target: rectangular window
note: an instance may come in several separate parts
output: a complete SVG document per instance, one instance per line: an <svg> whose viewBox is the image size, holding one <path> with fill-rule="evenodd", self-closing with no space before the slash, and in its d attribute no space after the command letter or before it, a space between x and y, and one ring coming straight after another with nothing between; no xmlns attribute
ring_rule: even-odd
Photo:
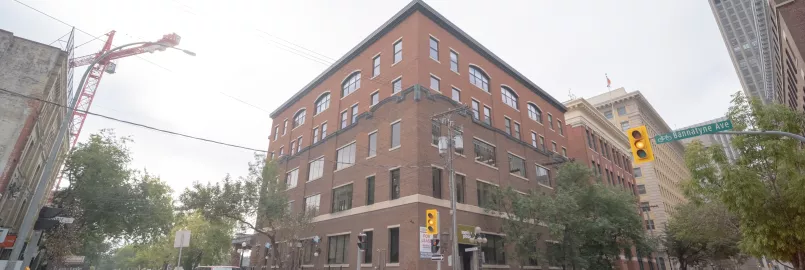
<svg viewBox="0 0 805 270"><path fill-rule="evenodd" d="M472 101L472 109L473 117L474 119L478 120L480 119L479 104L477 101L473 100Z"/></svg>
<svg viewBox="0 0 805 270"><path fill-rule="evenodd" d="M290 155L293 155L295 151L296 147L296 141L292 141L290 147L289 151Z"/></svg>
<svg viewBox="0 0 805 270"><path fill-rule="evenodd" d="M646 194L646 192L645 185L641 184L640 184L638 185L637 186L638 194Z"/></svg>
<svg viewBox="0 0 805 270"><path fill-rule="evenodd" d="M293 188L297 186L298 176L298 169L295 169L287 173L286 174L286 179L285 184L288 189Z"/></svg>
<svg viewBox="0 0 805 270"><path fill-rule="evenodd" d="M354 142L350 144L337 150L337 161L336 170L346 168L352 166L355 162L355 157L356 145Z"/></svg>
<svg viewBox="0 0 805 270"><path fill-rule="evenodd" d="M300 137L297 140L297 153L299 153L301 151L302 147L302 139L304 138Z"/></svg>
<svg viewBox="0 0 805 270"><path fill-rule="evenodd" d="M378 55L373 58L373 71L372 76L374 77L379 75L380 73L380 55Z"/></svg>
<svg viewBox="0 0 805 270"><path fill-rule="evenodd" d="M430 80L430 88L433 90L441 92L440 91L440 80L437 78L431 75Z"/></svg>
<svg viewBox="0 0 805 270"><path fill-rule="evenodd" d="M328 237L328 253L327 264L348 264L348 252L349 234L344 235L332 236Z"/></svg>
<svg viewBox="0 0 805 270"><path fill-rule="evenodd" d="M323 140L327 135L327 124L325 123L321 125L321 139Z"/></svg>
<svg viewBox="0 0 805 270"><path fill-rule="evenodd" d="M598 151L598 146L597 141L594 134L592 135L593 147L594 151L598 152L599 150Z"/></svg>
<svg viewBox="0 0 805 270"><path fill-rule="evenodd" d="M402 40L395 42L393 46L394 54L394 65L402 60Z"/></svg>
<svg viewBox="0 0 805 270"><path fill-rule="evenodd" d="M509 169L509 173L523 177L526 177L525 161L521 158L510 154L508 155L509 159L509 163L510 167Z"/></svg>
<svg viewBox="0 0 805 270"><path fill-rule="evenodd" d="M633 176L636 177L642 177L642 171L640 167L635 167L637 168L633 168Z"/></svg>
<svg viewBox="0 0 805 270"><path fill-rule="evenodd" d="M607 119L611 119L613 118L613 114L611 110L604 112L604 114Z"/></svg>
<svg viewBox="0 0 805 270"><path fill-rule="evenodd" d="M520 133L520 124L515 122L514 125L514 134L513 136L519 140L520 138L521 140Z"/></svg>
<svg viewBox="0 0 805 270"><path fill-rule="evenodd" d="M562 155L565 157L567 157L567 149L564 147L562 147Z"/></svg>
<svg viewBox="0 0 805 270"><path fill-rule="evenodd" d="M365 231L363 232L366 236L365 240L366 244L366 250L369 252L364 252L363 263L367 264L371 264L372 262L372 257L373 251L372 253L373 239L373 231Z"/></svg>
<svg viewBox="0 0 805 270"><path fill-rule="evenodd" d="M543 136L539 136L539 145L540 149L545 150L547 150L545 144L545 140Z"/></svg>
<svg viewBox="0 0 805 270"><path fill-rule="evenodd" d="M604 173L607 179L607 183L612 184L611 174L610 174L609 170L605 168L605 173Z"/></svg>
<svg viewBox="0 0 805 270"><path fill-rule="evenodd" d="M394 228L389 228L389 263L399 263L400 255L400 249L399 251L400 242L399 227Z"/></svg>
<svg viewBox="0 0 805 270"><path fill-rule="evenodd" d="M375 200L375 176L371 176L366 179L367 183L367 187L366 194L367 194L366 201L366 205L370 205L374 204Z"/></svg>
<svg viewBox="0 0 805 270"><path fill-rule="evenodd" d="M491 125L491 108L484 106L484 118L483 122L489 125Z"/></svg>
<svg viewBox="0 0 805 270"><path fill-rule="evenodd" d="M431 58L438 61L439 60L438 55L438 40L432 37L430 37L429 45L430 47L430 58Z"/></svg>
<svg viewBox="0 0 805 270"><path fill-rule="evenodd" d="M400 168L390 171L390 187L391 199L398 199L400 196Z"/></svg>
<svg viewBox="0 0 805 270"><path fill-rule="evenodd" d="M436 120L432 121L432 128L431 132L432 138L432 145L434 145L438 146L439 138L441 135L441 126Z"/></svg>
<svg viewBox="0 0 805 270"><path fill-rule="evenodd" d="M315 216L317 215L320 207L320 194L316 194L318 195L315 195L304 198L304 208L303 210L306 215Z"/></svg>
<svg viewBox="0 0 805 270"><path fill-rule="evenodd" d="M474 146L475 160L482 163L495 167L496 165L496 158L495 147L491 145L476 139L473 140Z"/></svg>
<svg viewBox="0 0 805 270"><path fill-rule="evenodd" d="M280 147L279 154L280 157L284 155L284 147Z"/></svg>
<svg viewBox="0 0 805 270"><path fill-rule="evenodd" d="M550 114L548 114L548 125L553 131L553 116Z"/></svg>
<svg viewBox="0 0 805 270"><path fill-rule="evenodd" d="M649 202L640 202L640 206L643 212L648 212L652 210L650 210L650 206Z"/></svg>
<svg viewBox="0 0 805 270"><path fill-rule="evenodd" d="M510 119L505 117L504 119L505 131L507 134L512 135L511 125L511 121Z"/></svg>
<svg viewBox="0 0 805 270"><path fill-rule="evenodd" d="M539 183L546 186L551 186L550 172L551 171L546 168L538 165L536 165L536 178L538 182Z"/></svg>
<svg viewBox="0 0 805 270"><path fill-rule="evenodd" d="M319 140L319 131L318 127L317 127L313 129L313 144L317 143Z"/></svg>
<svg viewBox="0 0 805 270"><path fill-rule="evenodd" d="M348 116L348 111L345 111L341 113L341 129L346 128L348 124L349 117Z"/></svg>
<svg viewBox="0 0 805 270"><path fill-rule="evenodd" d="M532 146L536 148L537 146L537 136L535 132L531 132L531 134Z"/></svg>
<svg viewBox="0 0 805 270"><path fill-rule="evenodd" d="M377 132L372 132L374 133L369 134L368 139L369 143L368 152L368 157L371 157L376 156L377 152Z"/></svg>
<svg viewBox="0 0 805 270"><path fill-rule="evenodd" d="M622 131L624 131L628 130L630 126L629 121L624 121L620 123Z"/></svg>
<svg viewBox="0 0 805 270"><path fill-rule="evenodd" d="M626 114L626 110L625 106L623 107L621 107L617 108L618 115L621 116L625 115Z"/></svg>
<svg viewBox="0 0 805 270"><path fill-rule="evenodd" d="M590 131L589 130L585 130L587 142L589 148L593 149L593 143L592 139L590 135Z"/></svg>
<svg viewBox="0 0 805 270"><path fill-rule="evenodd" d="M370 95L370 106L373 106L379 103L379 92L375 92Z"/></svg>
<svg viewBox="0 0 805 270"><path fill-rule="evenodd" d="M279 126L276 126L274 129L273 139L275 142L278 138L279 132Z"/></svg>
<svg viewBox="0 0 805 270"><path fill-rule="evenodd" d="M654 221L650 219L646 221L646 229L649 230L654 230L655 228Z"/></svg>
<svg viewBox="0 0 805 270"><path fill-rule="evenodd" d="M561 121L559 120L555 121L557 122L557 127L560 135L564 135L563 129L563 125Z"/></svg>
<svg viewBox="0 0 805 270"><path fill-rule="evenodd" d="M352 119L352 123L356 123L359 113L359 109L357 104L351 107Z"/></svg>
<svg viewBox="0 0 805 270"><path fill-rule="evenodd" d="M458 54L451 50L450 53L450 67L451 71L458 72Z"/></svg>
<svg viewBox="0 0 805 270"><path fill-rule="evenodd" d="M310 162L309 167L309 171L308 175L309 177L308 181L310 181L315 180L321 177L322 177L323 173L324 163L324 157L322 157Z"/></svg>
<svg viewBox="0 0 805 270"><path fill-rule="evenodd" d="M314 256L313 257L314 249L314 245L315 244L310 241L309 241L304 244L303 249L303 264L312 264ZM264 258L264 264L262 265L268 265L268 258ZM265 249L265 254L271 254L271 252L269 249Z"/></svg>
<svg viewBox="0 0 805 270"><path fill-rule="evenodd" d="M400 135L401 129L401 122L397 122L391 125L391 148L394 148L400 146L401 134Z"/></svg>
<svg viewBox="0 0 805 270"><path fill-rule="evenodd" d="M481 181L477 181L477 187L478 205L479 207L483 207L490 206L493 196L492 194L494 186L490 184Z"/></svg>
<svg viewBox="0 0 805 270"><path fill-rule="evenodd" d="M505 250L505 245L503 237L498 235L485 234L487 241L481 248L485 260L485 264L494 265L506 265Z"/></svg>
<svg viewBox="0 0 805 270"><path fill-rule="evenodd" d="M456 89L457 88L452 88L452 99L455 101L460 102L460 98L461 94L460 90Z"/></svg>
<svg viewBox="0 0 805 270"><path fill-rule="evenodd" d="M288 120L284 120L283 127L283 131L282 135L284 136L286 134L287 130L287 126Z"/></svg>
<svg viewBox="0 0 805 270"><path fill-rule="evenodd" d="M454 183L456 192L456 202L459 203L465 203L465 177L464 175L456 174L454 179Z"/></svg>
<svg viewBox="0 0 805 270"><path fill-rule="evenodd" d="M353 197L352 183L347 185L343 186L333 189L332 213L334 213L347 210L352 208L352 195Z"/></svg>
<svg viewBox="0 0 805 270"><path fill-rule="evenodd" d="M438 168L432 168L432 181L433 197L436 198L441 199L442 197L442 170Z"/></svg>
<svg viewBox="0 0 805 270"><path fill-rule="evenodd" d="M399 93L402 89L401 78L396 80L391 84L393 85L393 89L392 94L394 94Z"/></svg>
<svg viewBox="0 0 805 270"><path fill-rule="evenodd" d="M552 152L557 153L558 153L557 150L557 143L555 142L550 143L552 144Z"/></svg>

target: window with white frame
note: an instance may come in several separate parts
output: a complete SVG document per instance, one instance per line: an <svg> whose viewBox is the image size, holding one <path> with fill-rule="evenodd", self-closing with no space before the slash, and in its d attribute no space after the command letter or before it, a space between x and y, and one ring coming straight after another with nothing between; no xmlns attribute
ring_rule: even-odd
<svg viewBox="0 0 805 270"><path fill-rule="evenodd" d="M528 114L529 118L540 123L542 123L542 113L541 111L536 105L528 103Z"/></svg>
<svg viewBox="0 0 805 270"><path fill-rule="evenodd" d="M439 41L432 37L431 36L429 41L430 53L430 58L431 58L438 61L439 60L438 53L439 48L438 50Z"/></svg>
<svg viewBox="0 0 805 270"><path fill-rule="evenodd" d="M552 131L554 129L553 126L553 117L550 113L547 115L548 125Z"/></svg>
<svg viewBox="0 0 805 270"><path fill-rule="evenodd" d="M349 120L348 111L343 111L341 114L341 129L346 128L348 125L349 124L348 121Z"/></svg>
<svg viewBox="0 0 805 270"><path fill-rule="evenodd" d="M353 187L351 183L347 185L343 186L333 189L332 213L334 213L347 210L352 208Z"/></svg>
<svg viewBox="0 0 805 270"><path fill-rule="evenodd" d="M298 178L298 168L286 173L286 179L285 183L287 188L289 189L293 188L297 186Z"/></svg>
<svg viewBox="0 0 805 270"><path fill-rule="evenodd" d="M509 169L509 173L523 177L526 177L526 170L525 163L524 159L521 158L517 156L510 154L508 155L509 159L509 163L510 167Z"/></svg>
<svg viewBox="0 0 805 270"><path fill-rule="evenodd" d="M474 146L475 160L482 163L492 166L496 166L496 151L495 147L489 144L474 138L473 142Z"/></svg>
<svg viewBox="0 0 805 270"><path fill-rule="evenodd" d="M450 53L450 67L451 71L458 72L458 54L455 52L451 50Z"/></svg>
<svg viewBox="0 0 805 270"><path fill-rule="evenodd" d="M628 130L630 126L629 121L624 121L620 123L622 131L624 131Z"/></svg>
<svg viewBox="0 0 805 270"><path fill-rule="evenodd" d="M329 93L325 93L318 98L315 103L316 108L315 110L315 114L318 114L325 110L329 107L330 99L330 95Z"/></svg>
<svg viewBox="0 0 805 270"><path fill-rule="evenodd" d="M518 109L518 97L514 92L514 91L507 87L503 86L501 88L502 97L502 101L509 106L515 109Z"/></svg>
<svg viewBox="0 0 805 270"><path fill-rule="evenodd" d="M357 104L356 104L351 107L352 120L351 118L352 122L353 123L357 122L357 118L359 114L359 109Z"/></svg>
<svg viewBox="0 0 805 270"><path fill-rule="evenodd" d="M514 122L514 132L513 136L519 140L520 138L521 140L520 133L520 124L516 122Z"/></svg>
<svg viewBox="0 0 805 270"><path fill-rule="evenodd" d="M380 55L378 55L373 58L373 77L378 76L380 73Z"/></svg>
<svg viewBox="0 0 805 270"><path fill-rule="evenodd" d="M309 166L308 181L317 180L315 179L321 178L323 174L324 164L324 157L320 157L320 158L310 162Z"/></svg>
<svg viewBox="0 0 805 270"><path fill-rule="evenodd" d="M537 136L535 132L531 132L531 134L532 146L536 148L537 146Z"/></svg>
<svg viewBox="0 0 805 270"><path fill-rule="evenodd" d="M480 118L480 111L479 106L480 106L478 101L472 100L472 110L473 118L477 120L481 119Z"/></svg>
<svg viewBox="0 0 805 270"><path fill-rule="evenodd" d="M313 129L313 144L317 143L319 140L319 128L317 127Z"/></svg>
<svg viewBox="0 0 805 270"><path fill-rule="evenodd" d="M455 101L460 102L460 98L461 94L460 90L456 89L457 88L452 88L452 99Z"/></svg>
<svg viewBox="0 0 805 270"><path fill-rule="evenodd" d="M478 87L487 92L489 92L489 79L487 75L482 71L474 66L470 66L469 69L469 79L472 84Z"/></svg>
<svg viewBox="0 0 805 270"><path fill-rule="evenodd" d="M560 135L564 135L564 131L562 121L558 120L556 121L557 123L557 127Z"/></svg>
<svg viewBox="0 0 805 270"><path fill-rule="evenodd" d="M321 126L321 139L323 140L327 135L327 124L325 123L324 122Z"/></svg>
<svg viewBox="0 0 805 270"><path fill-rule="evenodd" d="M304 214L311 216L316 216L318 213L320 206L320 194L315 195L304 198L304 210L303 208Z"/></svg>
<svg viewBox="0 0 805 270"><path fill-rule="evenodd" d="M436 77L432 75L430 77L430 87L431 89L436 91L440 91L440 80Z"/></svg>
<svg viewBox="0 0 805 270"><path fill-rule="evenodd" d="M491 108L484 106L484 118L483 122L489 125L491 125Z"/></svg>
<svg viewBox="0 0 805 270"><path fill-rule="evenodd" d="M336 169L341 169L346 168L351 166L355 164L355 159L356 143L352 143L337 150L337 162Z"/></svg>
<svg viewBox="0 0 805 270"><path fill-rule="evenodd" d="M360 88L360 80L361 74L360 72L356 72L346 79L342 85L342 97L346 96L350 94Z"/></svg>
<svg viewBox="0 0 805 270"><path fill-rule="evenodd" d="M393 44L394 56L394 62L395 64L401 61L402 59L402 40L400 40Z"/></svg>
<svg viewBox="0 0 805 270"><path fill-rule="evenodd" d="M393 89L392 88L393 92L391 93L395 94L398 93L402 90L402 86L401 81L402 78L399 78L392 83Z"/></svg>
<svg viewBox="0 0 805 270"><path fill-rule="evenodd" d="M401 140L401 122L397 122L391 125L391 148L394 148L400 146Z"/></svg>
<svg viewBox="0 0 805 270"><path fill-rule="evenodd" d="M371 94L370 99L370 106L373 106L379 103L379 92L375 92Z"/></svg>
<svg viewBox="0 0 805 270"><path fill-rule="evenodd" d="M371 157L376 156L377 152L377 132L373 132L368 135L369 146L368 149L368 157Z"/></svg>
<svg viewBox="0 0 805 270"><path fill-rule="evenodd" d="M551 171L546 168L539 165L536 165L536 178L538 182L539 183L546 186L551 186L550 172Z"/></svg>

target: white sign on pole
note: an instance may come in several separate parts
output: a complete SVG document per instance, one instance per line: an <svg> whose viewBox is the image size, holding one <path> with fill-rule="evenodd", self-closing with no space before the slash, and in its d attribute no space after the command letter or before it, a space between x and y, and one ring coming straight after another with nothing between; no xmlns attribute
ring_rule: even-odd
<svg viewBox="0 0 805 270"><path fill-rule="evenodd" d="M0 243L4 242L7 235L10 229L8 228L0 228Z"/></svg>
<svg viewBox="0 0 805 270"><path fill-rule="evenodd" d="M431 247L431 239L432 239L436 238L434 237L436 236L428 235L426 229L423 225L419 231L420 253L420 259L430 259L432 258Z"/></svg>
<svg viewBox="0 0 805 270"><path fill-rule="evenodd" d="M188 230L179 230L181 231L177 231L175 238L174 245L175 248L188 247L189 247L191 232Z"/></svg>

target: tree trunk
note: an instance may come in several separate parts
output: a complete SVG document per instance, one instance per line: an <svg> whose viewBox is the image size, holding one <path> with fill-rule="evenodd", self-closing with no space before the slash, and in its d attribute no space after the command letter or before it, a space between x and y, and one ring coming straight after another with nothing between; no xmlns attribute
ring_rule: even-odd
<svg viewBox="0 0 805 270"><path fill-rule="evenodd" d="M805 251L798 251L792 255L791 262L794 270L805 270Z"/></svg>

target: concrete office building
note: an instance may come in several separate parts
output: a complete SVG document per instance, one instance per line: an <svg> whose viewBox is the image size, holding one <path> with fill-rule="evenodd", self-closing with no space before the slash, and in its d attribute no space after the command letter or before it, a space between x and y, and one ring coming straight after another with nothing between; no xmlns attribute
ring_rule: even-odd
<svg viewBox="0 0 805 270"><path fill-rule="evenodd" d="M0 30L0 195L0 227L9 228L12 235L18 230L26 210L42 173L43 166L52 148L61 123L67 112L63 108L37 100L16 96L4 91L9 91L60 104L67 103L67 92L68 54L60 49L14 36L11 32ZM58 173L54 170L49 176L48 189L52 188ZM59 145L61 159L68 148L66 139L63 145ZM3 258L9 255L3 252ZM44 202L33 202L39 204Z"/></svg>
<svg viewBox="0 0 805 270"><path fill-rule="evenodd" d="M680 188L681 181L689 179L690 175L684 161L684 148L681 142L676 141L662 144L652 144L655 161L632 166L643 214L649 234L658 235L663 233L669 217L675 206L687 201ZM619 127L622 133L635 126L645 125L650 136L668 133L673 131L656 111L647 99L638 91L628 92L623 88L619 88L588 99L587 100L592 104L611 122ZM671 269L669 264L666 262L660 265Z"/></svg>
<svg viewBox="0 0 805 270"><path fill-rule="evenodd" d="M720 145L724 148L726 156L730 163L734 163L739 154L732 145L731 143L733 135L721 134L708 134L694 137L680 140L684 146L696 140L700 140L705 146ZM726 116L714 119L679 129L678 130L688 129L687 128L705 125L727 120Z"/></svg>
<svg viewBox="0 0 805 270"><path fill-rule="evenodd" d="M414 0L271 114L273 123L268 150L279 166L288 188L291 211L315 211L314 229L299 239L321 236L321 256L311 256L313 248L308 241L302 249L304 266L318 268L356 268L357 234L367 233L369 248L361 264L367 267L382 267L386 269L435 269L436 265L421 248L420 235L425 225L425 210L434 208L440 210L442 233L450 229L448 173L437 145L437 138L446 134L446 127L430 120L433 115L464 104L472 110L466 115L453 114L452 120L463 127L463 149L456 152L454 165L458 206L457 221L460 233L479 226L489 241L482 247L486 267L547 267L546 263L515 258L511 248L503 245L504 234L498 217L484 211L491 186L512 187L521 192L553 192L555 168L566 160L568 141L563 123L566 107L422 1ZM272 263L266 258L265 237L258 234L251 264L257 267ZM463 250L472 246L465 234L459 233L460 256L464 270L468 269L473 253ZM443 249L445 256L453 255L445 235Z"/></svg>

